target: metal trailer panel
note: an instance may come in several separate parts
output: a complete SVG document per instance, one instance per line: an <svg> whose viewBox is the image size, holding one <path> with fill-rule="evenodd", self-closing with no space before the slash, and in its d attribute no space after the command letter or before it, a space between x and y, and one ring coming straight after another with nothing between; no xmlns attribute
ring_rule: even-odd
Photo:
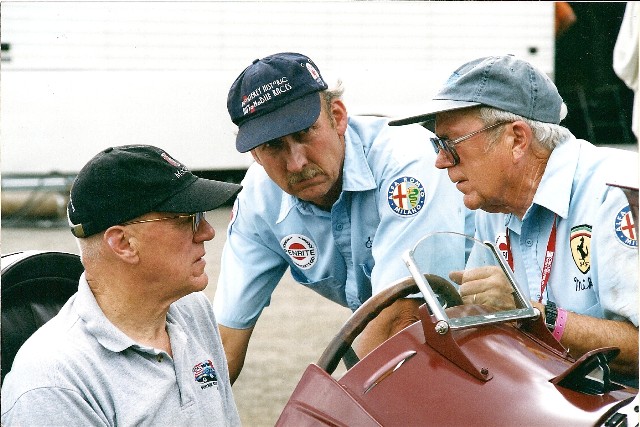
<svg viewBox="0 0 640 427"><path fill-rule="evenodd" d="M233 80L253 59L280 51L298 51L312 57L330 84L341 78L346 90L345 99L350 114L398 115L413 110L434 93L452 70L465 61L483 55L513 53L533 62L553 77L554 51L554 21L553 2L360 2L345 1L92 2L2 2L1 9L2 42L10 48L3 51L0 79L1 90L2 172L5 176L16 174L76 173L88 159L104 147L129 143L146 143L160 146L194 170L209 171L246 168L252 161L250 154L238 154L234 146L235 129L226 112L227 91Z"/></svg>

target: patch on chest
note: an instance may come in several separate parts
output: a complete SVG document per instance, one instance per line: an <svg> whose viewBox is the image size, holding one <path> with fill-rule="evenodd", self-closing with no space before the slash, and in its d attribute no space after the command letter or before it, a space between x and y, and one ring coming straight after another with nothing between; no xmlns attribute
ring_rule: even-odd
<svg viewBox="0 0 640 427"><path fill-rule="evenodd" d="M423 208L425 201L425 190L421 182L415 178L411 177L404 177L396 179L389 187L388 192L388 203L393 212L402 216L411 216L416 214Z"/></svg>
<svg viewBox="0 0 640 427"><path fill-rule="evenodd" d="M283 238L280 243L282 248L296 266L304 270L311 268L317 262L317 246L310 238L299 234L292 234Z"/></svg>
<svg viewBox="0 0 640 427"><path fill-rule="evenodd" d="M592 226L585 224L571 227L570 240L570 246L573 259L578 269L585 275L590 269L590 247Z"/></svg>
<svg viewBox="0 0 640 427"><path fill-rule="evenodd" d="M206 361L196 364L192 369L195 379L199 383L204 384L201 388L206 388L217 384L217 374L213 364L211 360L206 360Z"/></svg>
<svg viewBox="0 0 640 427"><path fill-rule="evenodd" d="M634 219L631 214L629 205L620 210L616 216L614 226L616 235L620 241L626 246L633 248L637 248L638 244L637 236L635 234L635 230Z"/></svg>

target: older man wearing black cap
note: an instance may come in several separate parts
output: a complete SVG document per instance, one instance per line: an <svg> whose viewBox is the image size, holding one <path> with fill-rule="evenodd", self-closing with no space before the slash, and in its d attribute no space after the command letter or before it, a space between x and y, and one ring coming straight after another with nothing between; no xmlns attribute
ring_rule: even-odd
<svg viewBox="0 0 640 427"><path fill-rule="evenodd" d="M233 426L241 424L233 398L225 358L211 304L201 291L207 286L204 242L212 239L215 233L203 213L216 208L240 191L239 185L198 178L162 149L144 144L108 148L96 155L79 173L71 190L68 214L72 232L77 238L85 271L80 278L78 291L54 318L37 331L20 349L2 385L2 425L79 425L198 425Z"/></svg>
<svg viewBox="0 0 640 427"><path fill-rule="evenodd" d="M437 155L436 167L447 170L450 178L464 195L465 206L476 210L476 238L493 242L501 249L518 282L526 287L535 306L539 308L555 338L577 357L597 348L615 346L622 350L611 366L619 380L638 387L638 255L636 230L628 201L621 189L606 185L611 182L634 182L637 190L638 172L638 156L636 152L598 147L577 138L559 124L566 114L566 108L553 82L542 72L527 62L510 55L476 59L463 65L454 72L434 99L417 115L389 123L393 125L435 121L436 137L430 139ZM500 308L512 308L514 303L510 287L497 285L479 269L451 275L460 285L460 292L465 302L483 304Z"/></svg>
<svg viewBox="0 0 640 427"><path fill-rule="evenodd" d="M238 126L236 145L239 152L251 152L256 162L248 170L234 208L235 214L228 231L214 303L232 380L240 373L252 331L262 311L269 304L272 293L287 268L298 283L337 303L355 310L373 294L409 275L401 257L422 235L435 231L465 231L465 223L473 229L460 195L444 173L430 166L436 157L425 145L432 134L419 126L389 128L385 118L348 116L340 88L330 90L313 60L299 53L283 52L256 60L240 74L230 89L227 105L232 121ZM418 299L402 299L387 309L364 332L358 352L364 355L394 333L417 319ZM437 248L449 256L452 266L464 264L465 247Z"/></svg>

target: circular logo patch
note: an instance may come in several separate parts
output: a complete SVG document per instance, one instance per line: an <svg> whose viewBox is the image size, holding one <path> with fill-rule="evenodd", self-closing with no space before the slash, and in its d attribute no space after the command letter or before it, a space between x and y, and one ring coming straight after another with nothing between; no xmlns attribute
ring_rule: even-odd
<svg viewBox="0 0 640 427"><path fill-rule="evenodd" d="M410 216L419 212L425 204L425 191L423 185L416 179L412 177L403 177L395 180L389 187L388 192L388 202L391 209L396 213L402 216Z"/></svg>
<svg viewBox="0 0 640 427"><path fill-rule="evenodd" d="M638 246L638 242L635 230L634 220L630 212L630 208L627 204L626 208L621 209L616 216L615 221L615 233L619 240L628 247L636 248Z"/></svg>
<svg viewBox="0 0 640 427"><path fill-rule="evenodd" d="M305 236L298 234L291 234L282 239L280 243L283 250L291 259L296 266L304 270L311 268L317 262L317 247L311 239Z"/></svg>

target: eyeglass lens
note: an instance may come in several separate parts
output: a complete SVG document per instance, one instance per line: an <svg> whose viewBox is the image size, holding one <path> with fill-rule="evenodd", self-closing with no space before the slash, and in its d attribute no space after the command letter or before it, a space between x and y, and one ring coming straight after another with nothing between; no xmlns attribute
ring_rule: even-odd
<svg viewBox="0 0 640 427"><path fill-rule="evenodd" d="M205 212L198 212L193 215L192 220L192 225L194 235L197 231L200 223L204 218L205 220Z"/></svg>

